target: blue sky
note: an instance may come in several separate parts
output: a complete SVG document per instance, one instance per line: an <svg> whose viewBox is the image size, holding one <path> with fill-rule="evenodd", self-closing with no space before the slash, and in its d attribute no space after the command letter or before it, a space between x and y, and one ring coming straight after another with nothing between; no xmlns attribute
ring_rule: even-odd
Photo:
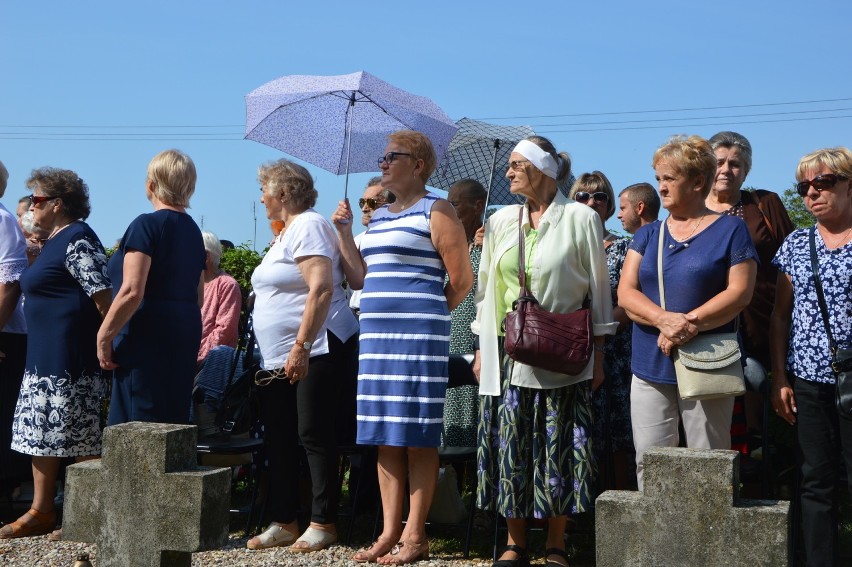
<svg viewBox="0 0 852 567"><path fill-rule="evenodd" d="M204 227L237 243L253 240L256 229L261 247L270 237L256 181L257 166L284 154L242 137L245 118L244 95L263 83L288 74L336 75L365 70L392 84L436 101L454 120L465 116L509 124L529 124L572 155L575 174L597 169L607 173L617 191L630 183L654 180L650 162L654 149L677 132L708 136L727 128L748 136L754 148L754 165L746 184L780 191L790 186L799 157L822 146L852 145L852 75L849 71L852 3L844 1L580 2L377 2L177 2L50 2L3 2L0 34L0 157L12 174L3 204L11 208L26 191L24 183L31 169L46 165L73 169L89 184L93 209L89 222L107 246L112 244L136 215L152 210L143 193L147 162L160 150L175 146L187 152L196 163L200 177L190 213ZM343 191L343 179L310 166L321 196L316 209L328 217ZM369 173L350 177L350 195L358 197Z"/></svg>

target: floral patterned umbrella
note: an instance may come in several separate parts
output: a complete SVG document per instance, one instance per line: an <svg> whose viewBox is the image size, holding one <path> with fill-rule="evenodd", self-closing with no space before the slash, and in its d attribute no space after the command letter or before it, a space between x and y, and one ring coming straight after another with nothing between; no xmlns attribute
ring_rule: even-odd
<svg viewBox="0 0 852 567"><path fill-rule="evenodd" d="M265 144L337 175L346 173L345 198L348 193L348 173L378 171L377 158L383 154L387 135L401 129L417 130L430 139L440 160L457 128L451 119L433 102L427 98L409 93L387 83L364 71L336 76L287 75L263 85L246 95L247 114L245 138Z"/></svg>

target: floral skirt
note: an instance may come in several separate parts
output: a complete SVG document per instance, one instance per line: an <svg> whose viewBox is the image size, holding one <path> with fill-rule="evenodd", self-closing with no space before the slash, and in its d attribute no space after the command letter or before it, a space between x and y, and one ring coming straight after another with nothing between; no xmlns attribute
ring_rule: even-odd
<svg viewBox="0 0 852 567"><path fill-rule="evenodd" d="M481 396L481 418L478 433L478 473L477 506L483 509L495 511L507 518L541 518L580 513L590 509L593 502L592 488L595 475L595 466L591 454L591 422L589 382L548 390L513 386L509 384L512 360L505 356L501 380L503 396Z"/></svg>
<svg viewBox="0 0 852 567"><path fill-rule="evenodd" d="M74 457L98 455L101 451L101 402L106 393L106 382L99 372L72 377L68 376L41 376L27 371L24 375L13 421L11 449L32 456Z"/></svg>

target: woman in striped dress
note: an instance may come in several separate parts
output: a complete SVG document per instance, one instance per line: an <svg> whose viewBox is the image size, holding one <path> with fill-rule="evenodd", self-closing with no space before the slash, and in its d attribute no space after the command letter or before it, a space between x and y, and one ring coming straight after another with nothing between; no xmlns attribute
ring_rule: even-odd
<svg viewBox="0 0 852 567"><path fill-rule="evenodd" d="M358 552L352 559L359 562L377 561L383 564L405 564L428 556L425 522L437 481L439 444L448 371L450 311L460 303L471 288L473 280L464 230L450 203L426 191L425 183L438 161L428 138L414 131L400 131L390 135L384 156L379 158L383 187L396 195L395 203L376 209L358 248L352 235L352 212L347 202L341 203L332 219L340 233L343 266L351 287L361 290L361 325L357 409L357 443L378 446L378 467L384 519L383 533L369 549ZM406 476L409 481L410 510L406 526L402 531L402 513Z"/></svg>

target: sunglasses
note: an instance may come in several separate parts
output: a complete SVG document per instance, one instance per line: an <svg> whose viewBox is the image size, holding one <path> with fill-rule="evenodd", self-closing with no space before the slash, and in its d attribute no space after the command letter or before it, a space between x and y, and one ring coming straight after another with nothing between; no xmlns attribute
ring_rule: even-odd
<svg viewBox="0 0 852 567"><path fill-rule="evenodd" d="M803 181L796 184L797 193L802 197L806 196L811 186L817 191L821 191L832 188L840 181L847 179L845 177L834 174L823 174L812 179Z"/></svg>
<svg viewBox="0 0 852 567"><path fill-rule="evenodd" d="M606 203L609 201L609 197L607 193L603 192L599 192L591 193L583 191L578 191L574 196L574 200L580 203L587 203L591 199L597 203Z"/></svg>
<svg viewBox="0 0 852 567"><path fill-rule="evenodd" d="M388 165L392 164L397 156L411 156L411 153L400 152L396 152L392 151L378 158L377 162L379 167L381 167L383 163L387 163Z"/></svg>
<svg viewBox="0 0 852 567"><path fill-rule="evenodd" d="M519 171L523 170L523 164L530 163L529 160L513 160L515 161L510 161L508 165L511 170L515 171Z"/></svg>
<svg viewBox="0 0 852 567"><path fill-rule="evenodd" d="M57 197L41 196L36 196L31 194L28 197L32 205L37 205L44 202L55 199Z"/></svg>
<svg viewBox="0 0 852 567"><path fill-rule="evenodd" d="M374 210L384 205L385 201L373 198L361 198L358 202L359 208L363 209L366 205L370 210Z"/></svg>
<svg viewBox="0 0 852 567"><path fill-rule="evenodd" d="M277 379L287 379L284 368L284 367L270 371L262 369L256 372L254 381L257 386L267 386Z"/></svg>

